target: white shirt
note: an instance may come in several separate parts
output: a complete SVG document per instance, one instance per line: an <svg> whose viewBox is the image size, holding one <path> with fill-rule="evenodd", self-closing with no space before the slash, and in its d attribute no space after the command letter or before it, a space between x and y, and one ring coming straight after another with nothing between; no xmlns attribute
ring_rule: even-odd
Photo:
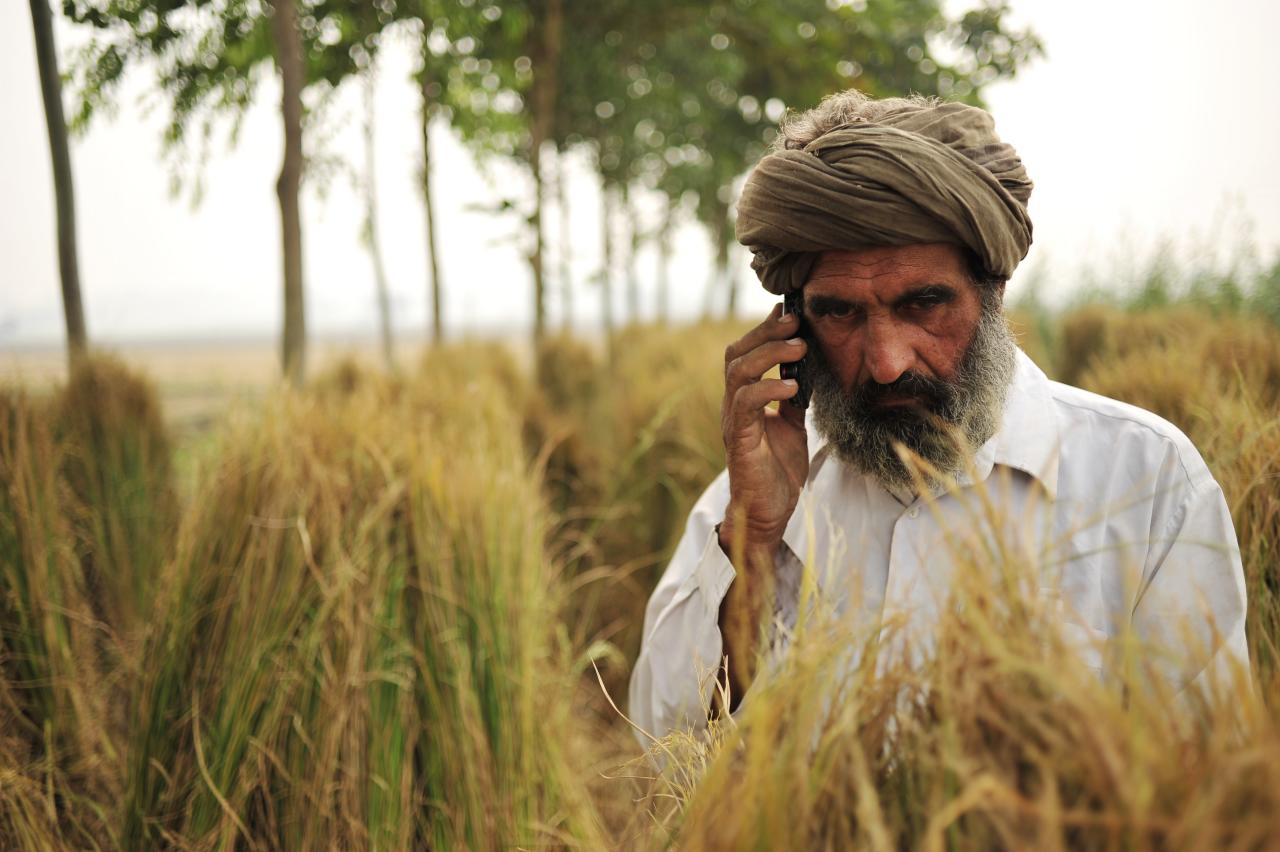
<svg viewBox="0 0 1280 852"><path fill-rule="evenodd" d="M943 535L980 532L985 515L973 482L981 482L1010 527L1000 533L1027 550L1029 564L1046 566L1034 582L1062 614L1064 633L1087 665L1102 671L1105 641L1129 627L1141 638L1178 651L1162 671L1179 688L1227 670L1231 659L1247 664L1244 575L1233 525L1221 490L1194 446L1175 426L1147 411L1050 380L1021 350L998 432L975 455L972 475L961 477L957 488L929 501L894 495L839 461L808 422L810 472L777 557L777 620L793 626L802 560L813 568L818 596L858 624L880 624L890 618L927 633L946 597L953 552ZM730 497L727 470L714 480L695 505L671 561L647 605L641 651L630 680L630 717L642 730L660 736L678 727L705 727L715 671L723 660L718 610L736 571L719 546L717 530ZM1173 626L1191 623L1197 638Z"/></svg>

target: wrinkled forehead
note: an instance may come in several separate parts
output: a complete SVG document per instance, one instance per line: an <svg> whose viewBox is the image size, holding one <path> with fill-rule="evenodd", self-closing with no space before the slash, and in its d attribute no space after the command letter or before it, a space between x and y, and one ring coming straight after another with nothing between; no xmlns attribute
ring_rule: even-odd
<svg viewBox="0 0 1280 852"><path fill-rule="evenodd" d="M950 244L936 243L900 246L884 246L847 250L830 250L820 253L807 280L806 289L824 290L844 284L868 284L879 287L920 283L941 283L959 285L970 281L966 257L962 249Z"/></svg>

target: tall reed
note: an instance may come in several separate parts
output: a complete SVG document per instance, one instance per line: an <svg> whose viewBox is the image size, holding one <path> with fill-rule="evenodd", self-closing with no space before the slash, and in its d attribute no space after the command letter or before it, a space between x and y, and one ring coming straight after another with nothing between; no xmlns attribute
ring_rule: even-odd
<svg viewBox="0 0 1280 852"><path fill-rule="evenodd" d="M478 370L444 369L418 385L355 375L308 396L283 396L264 413L235 427L178 533L177 554L158 608L161 622L147 651L131 737L125 841L139 846L162 841L222 849L245 843L272 848L487 848L596 838L597 825L564 750L573 684L568 647L556 638L562 598L557 574L545 554L546 515L536 476L527 463L509 387Z"/></svg>
<svg viewBox="0 0 1280 852"><path fill-rule="evenodd" d="M1280 517L1280 335L1260 321L1226 320L1187 329L1176 341L1159 336L1153 341L1101 361L1082 375L1079 383L1085 388L1146 408L1171 420L1193 440L1222 487L1235 524L1248 584L1248 636L1261 680L1280 686Z"/></svg>
<svg viewBox="0 0 1280 852"><path fill-rule="evenodd" d="M161 566L170 553L178 508L172 480L171 447L155 390L151 383L110 355L98 354L77 364L53 401L50 415L64 449L60 473L75 500L71 519L86 582L90 585L94 609L122 642L146 626Z"/></svg>
<svg viewBox="0 0 1280 852"><path fill-rule="evenodd" d="M624 659L633 659L638 650L644 603L676 543L690 507L724 463L719 414L723 385L723 351L727 344L747 329L738 322L681 327L633 326L615 335L609 360L585 358L580 348L560 340L542 349L539 365L540 386L551 411L561 413L557 433L564 459L552 454L553 474L569 474L561 511L572 520L562 532L570 539L569 561L596 582L586 583L576 599L580 640L603 637L622 650ZM628 667L607 666L605 674L611 690L623 694Z"/></svg>
<svg viewBox="0 0 1280 852"><path fill-rule="evenodd" d="M660 841L691 849L972 849L1269 848L1280 840L1274 814L1280 802L1280 730L1253 694L1244 671L1206 693L1179 694L1145 667L1153 652L1132 636L1120 635L1107 649L1107 677L1100 678L1058 633L1060 612L1036 592L1034 581L1045 568L1005 547L980 552L962 551L950 598L924 640L895 622L882 631L856 632L841 615L820 612L801 624L792 646L746 700L739 718L713 728L708 755L667 749L666 779L689 773L697 782L666 787L683 796L673 833ZM987 522L992 533L1005 525L994 510Z"/></svg>
<svg viewBox="0 0 1280 852"><path fill-rule="evenodd" d="M681 846L687 848L958 847L1257 848L1280 842L1267 818L1276 811L1280 665L1280 343L1270 328L1238 315L1214 321L1184 306L1136 315L1109 308L1068 316L1059 333L1036 318L1034 341L1047 365L1087 387L1156 410L1189 433L1222 484L1236 522L1249 586L1248 634L1262 707L1240 693L1204 703L1198 725L1166 712L1171 697L1123 679L1102 685L1058 653L1035 600L1021 606L1008 578L1033 569L999 554L973 561L973 581L941 619L934 654L919 668L895 665L876 640L816 617L736 720L718 722L710 736L669 743L668 771L651 787L611 767L634 753L629 732L588 677L587 658L604 656L603 679L620 705L646 598L682 528L689 506L723 464L719 420L723 347L746 327L630 328L616 337L610 361L577 341L548 342L531 370L502 348L472 345L431 350L412 378L383 378L346 363L301 393L282 392L231 420L202 455L189 501L173 493L169 446L150 386L101 361L46 403L0 392L0 846L32 848L449 848Z"/></svg>
<svg viewBox="0 0 1280 852"><path fill-rule="evenodd" d="M109 627L98 620L77 553L72 521L75 499L60 476L68 449L55 438L46 406L18 392L0 391L0 578L0 749L0 835L25 848L110 845L113 824L105 815L118 788L114 767L118 754L111 732L106 673L99 646Z"/></svg>

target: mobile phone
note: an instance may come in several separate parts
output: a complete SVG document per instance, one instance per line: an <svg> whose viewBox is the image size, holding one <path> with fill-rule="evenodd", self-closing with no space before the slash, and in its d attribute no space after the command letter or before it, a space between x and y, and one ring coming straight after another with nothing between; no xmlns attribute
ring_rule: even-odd
<svg viewBox="0 0 1280 852"><path fill-rule="evenodd" d="M808 359L807 355L798 361L779 364L781 379L794 379L798 384L797 393L787 400L788 403L803 410L808 408L812 389L806 365ZM784 296L782 316L794 313L798 317L799 323L797 335L805 340L809 346L813 346L803 312L803 296L800 290L789 290Z"/></svg>

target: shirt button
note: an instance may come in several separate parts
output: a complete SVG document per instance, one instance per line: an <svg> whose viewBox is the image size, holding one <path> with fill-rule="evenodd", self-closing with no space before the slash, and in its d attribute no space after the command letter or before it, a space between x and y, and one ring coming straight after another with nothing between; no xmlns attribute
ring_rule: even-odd
<svg viewBox="0 0 1280 852"><path fill-rule="evenodd" d="M913 519L917 518L919 514L919 508L914 508L910 510L909 515L910 518Z"/></svg>

